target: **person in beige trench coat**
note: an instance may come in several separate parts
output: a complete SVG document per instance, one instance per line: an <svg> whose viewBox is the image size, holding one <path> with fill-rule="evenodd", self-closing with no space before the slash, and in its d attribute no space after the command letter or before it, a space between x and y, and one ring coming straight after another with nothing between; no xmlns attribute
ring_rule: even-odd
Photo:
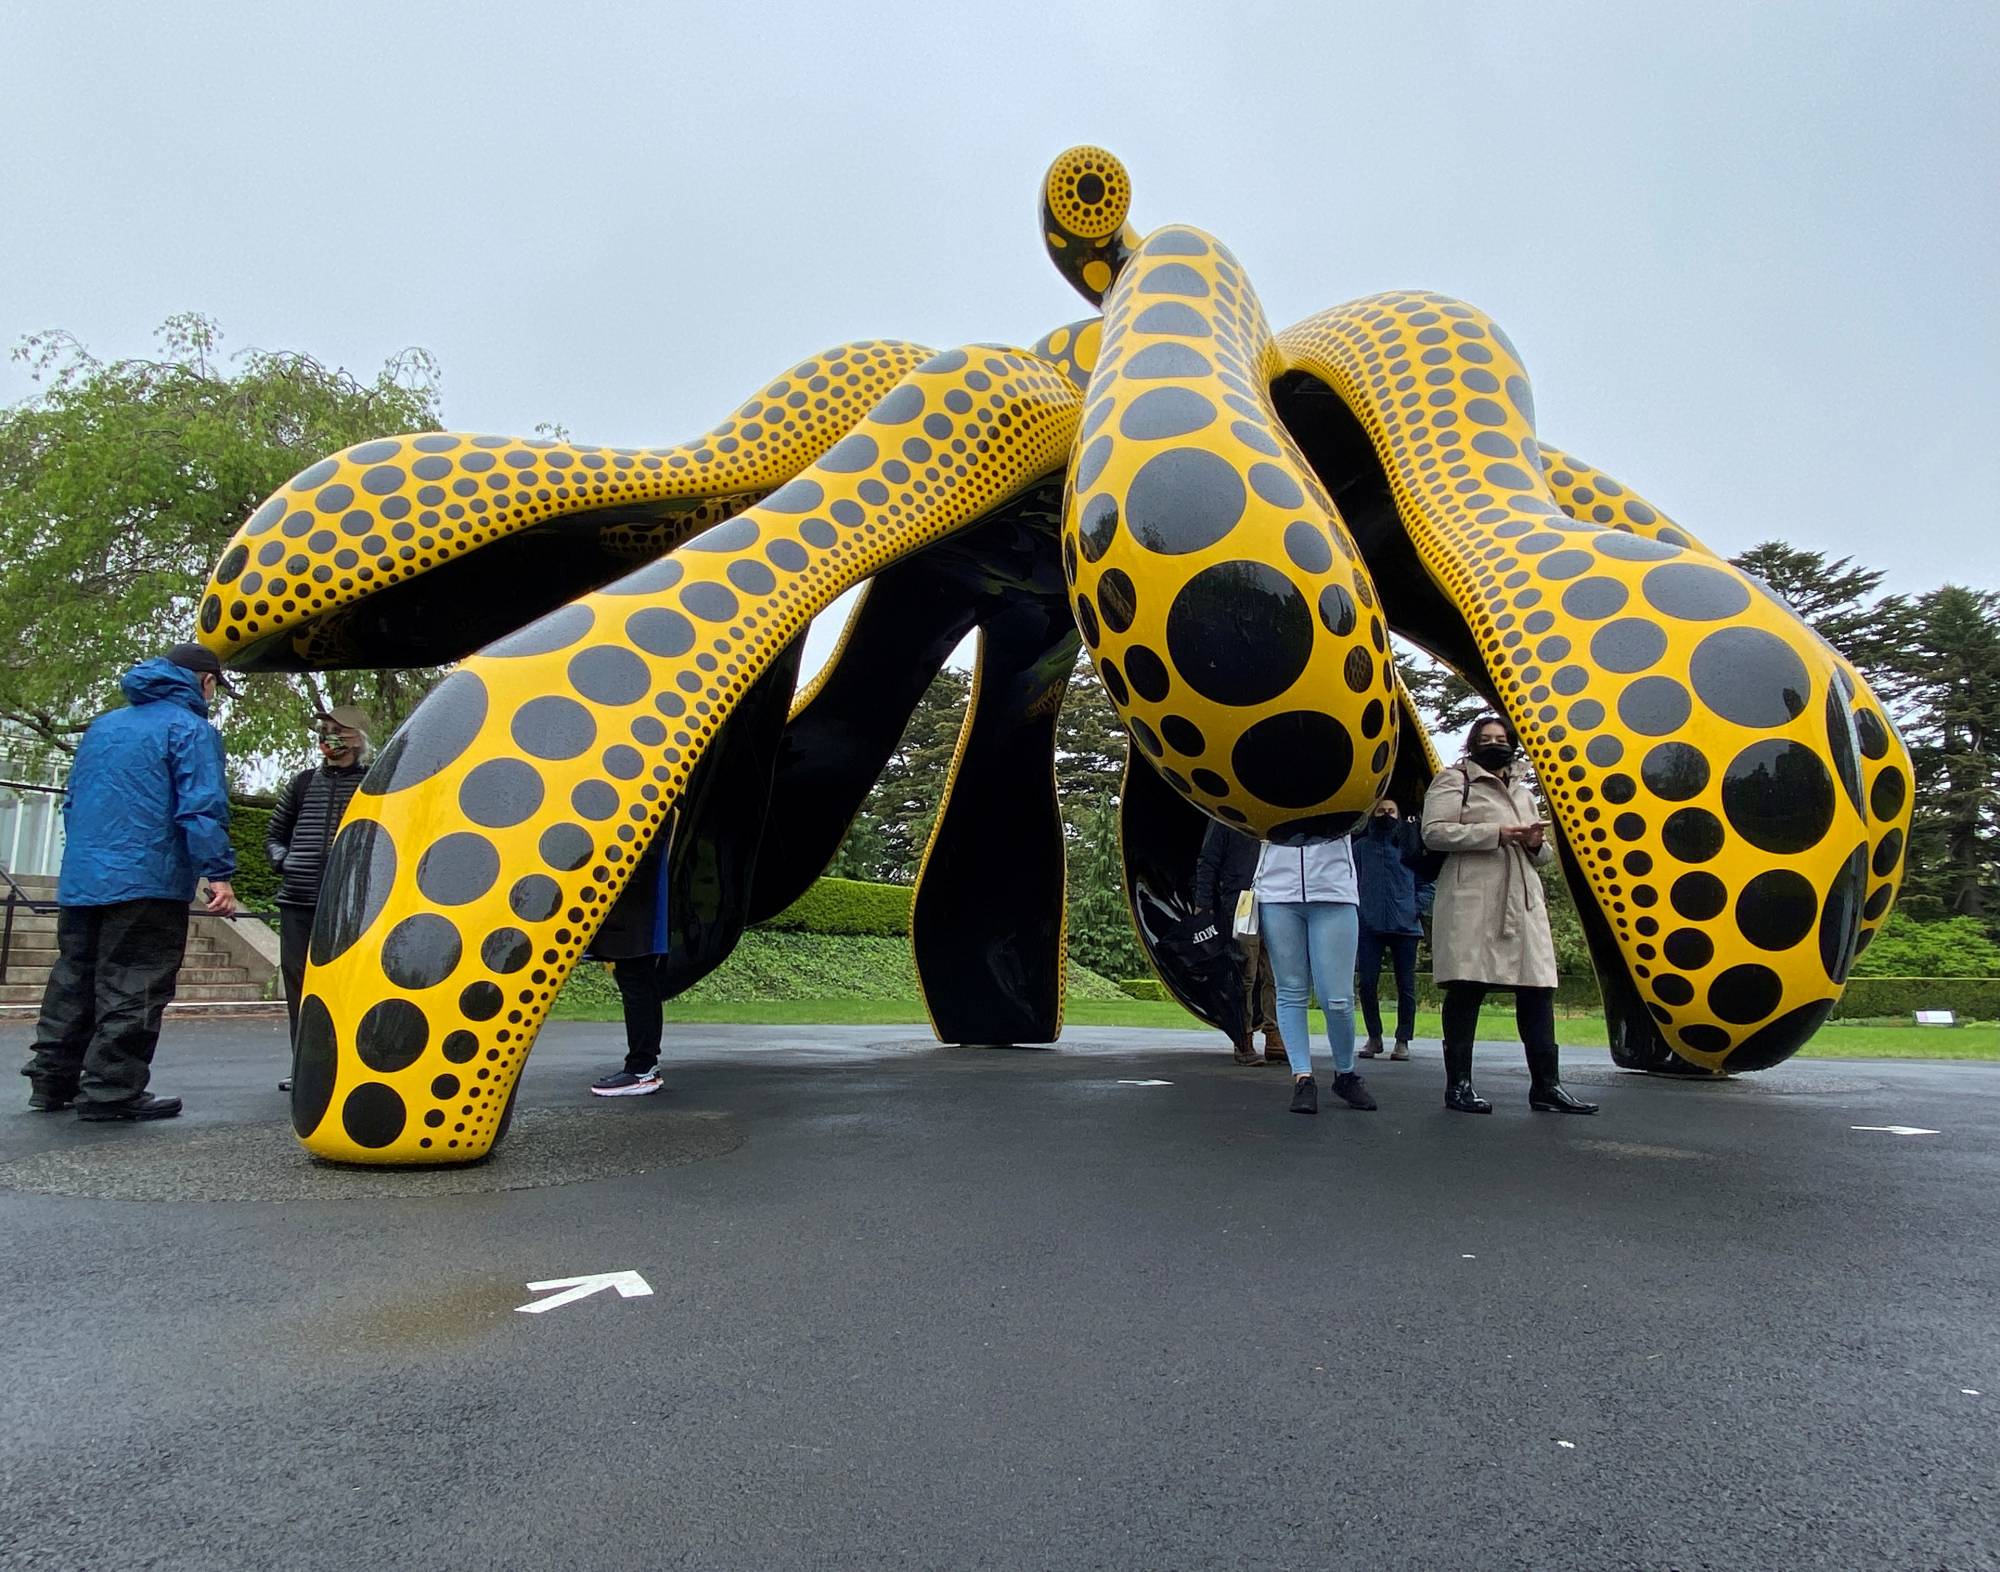
<svg viewBox="0 0 2000 1572"><path fill-rule="evenodd" d="M1561 1085L1553 1008L1557 969L1540 870L1555 859L1554 847L1517 764L1518 746L1504 719L1488 715L1473 723L1461 761L1437 774L1426 795L1423 813L1423 844L1446 857L1436 882L1433 910L1433 976L1444 992L1443 1025L1447 1109L1486 1114L1492 1106L1472 1088L1471 1066L1480 1006L1490 988L1514 992L1516 1019L1531 1075L1530 1105L1533 1110L1593 1114L1598 1106L1573 1098Z"/></svg>

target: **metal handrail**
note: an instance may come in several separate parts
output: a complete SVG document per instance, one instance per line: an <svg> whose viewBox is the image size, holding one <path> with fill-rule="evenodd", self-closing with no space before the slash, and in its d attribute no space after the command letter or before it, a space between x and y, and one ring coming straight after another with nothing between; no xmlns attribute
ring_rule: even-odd
<svg viewBox="0 0 2000 1572"><path fill-rule="evenodd" d="M59 908L54 900L38 900L23 889L7 869L0 867L0 882L4 882L5 896L4 927L0 927L0 986L5 984L11 959L11 947L17 908L24 906L35 915L47 915L57 912Z"/></svg>

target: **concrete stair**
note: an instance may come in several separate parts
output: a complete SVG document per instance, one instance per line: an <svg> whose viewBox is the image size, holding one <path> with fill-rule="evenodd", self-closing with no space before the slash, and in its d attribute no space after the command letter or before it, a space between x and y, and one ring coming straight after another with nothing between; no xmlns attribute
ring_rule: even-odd
<svg viewBox="0 0 2000 1572"><path fill-rule="evenodd" d="M192 923L170 1015L259 1014L284 1011L275 967L275 939L263 925L250 919L229 920L197 915ZM15 906L0 995L0 1021L36 1019L49 974L57 957L55 916ZM23 879L16 881L36 900L53 900L53 881Z"/></svg>

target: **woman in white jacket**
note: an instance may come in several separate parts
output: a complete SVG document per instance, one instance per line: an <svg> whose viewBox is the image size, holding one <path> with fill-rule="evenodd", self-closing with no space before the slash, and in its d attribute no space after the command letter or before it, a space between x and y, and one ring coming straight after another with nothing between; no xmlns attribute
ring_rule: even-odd
<svg viewBox="0 0 2000 1572"><path fill-rule="evenodd" d="M1377 1107L1355 1067L1355 1043L1352 1010L1353 981L1358 932L1358 888L1349 841L1343 837L1293 846L1263 845L1254 882L1260 936L1274 976L1277 1015L1295 1082L1291 1110L1316 1115L1319 1101L1310 1063L1311 1041L1305 1016L1310 993L1316 992L1325 1015L1334 1065L1333 1092L1351 1107L1370 1112Z"/></svg>

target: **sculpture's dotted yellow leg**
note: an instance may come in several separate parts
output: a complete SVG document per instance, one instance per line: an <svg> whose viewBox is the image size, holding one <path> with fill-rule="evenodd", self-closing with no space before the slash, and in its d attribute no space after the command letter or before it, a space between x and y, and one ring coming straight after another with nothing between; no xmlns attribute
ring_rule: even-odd
<svg viewBox="0 0 2000 1572"><path fill-rule="evenodd" d="M1065 520L1065 565L1073 582L1075 615L1111 700L1139 745L1168 782L1203 811L1282 843L1341 831L1380 796L1394 759L1398 721L1393 663L1373 584L1334 506L1271 408L1267 387L1283 368L1256 296L1227 248L1196 229L1169 226L1139 244L1107 297L1101 353L1090 384Z"/></svg>
<svg viewBox="0 0 2000 1572"><path fill-rule="evenodd" d="M476 1157L495 1140L513 1083L560 984L738 698L818 611L853 584L988 513L1064 462L1076 431L1080 398L1057 369L1023 352L978 347L936 356L907 376L809 470L760 503L652 565L548 615L468 660L442 683L388 747L356 796L331 855L302 1009L293 1105L295 1127L313 1152L350 1161L420 1163Z"/></svg>
<svg viewBox="0 0 2000 1572"><path fill-rule="evenodd" d="M1902 879L1914 802L1902 745L1891 721L1861 672L1837 650L1828 649L1855 728L1861 773L1859 795L1869 824L1869 882L1860 915L1860 932L1855 954L1866 948L1891 908ZM1699 538L1628 487L1566 453L1542 443L1540 451L1544 475L1554 499L1567 515L1711 556L1715 555Z"/></svg>
<svg viewBox="0 0 2000 1572"><path fill-rule="evenodd" d="M612 449L557 441L449 432L413 433L359 444L307 467L258 508L225 549L203 598L198 618L202 641L227 662L301 669L381 660L379 650L329 651L344 611L365 599L542 523L598 516L614 553L657 555L791 478L826 450L931 350L914 344L870 341L837 347L790 368L749 398L732 418L695 440L658 449ZM635 522L658 512L668 513L664 522Z"/></svg>
<svg viewBox="0 0 2000 1572"><path fill-rule="evenodd" d="M1538 460L1530 388L1512 344L1477 310L1438 295L1388 294L1323 313L1280 336L1287 363L1331 385L1365 425L1420 560L1468 622L1499 698L1519 731L1638 992L1676 1052L1706 1068L1754 1068L1788 1055L1826 1017L1851 958L1869 868L1868 828L1842 674L1822 641L1735 569L1689 547L1568 518L1551 497Z"/></svg>

